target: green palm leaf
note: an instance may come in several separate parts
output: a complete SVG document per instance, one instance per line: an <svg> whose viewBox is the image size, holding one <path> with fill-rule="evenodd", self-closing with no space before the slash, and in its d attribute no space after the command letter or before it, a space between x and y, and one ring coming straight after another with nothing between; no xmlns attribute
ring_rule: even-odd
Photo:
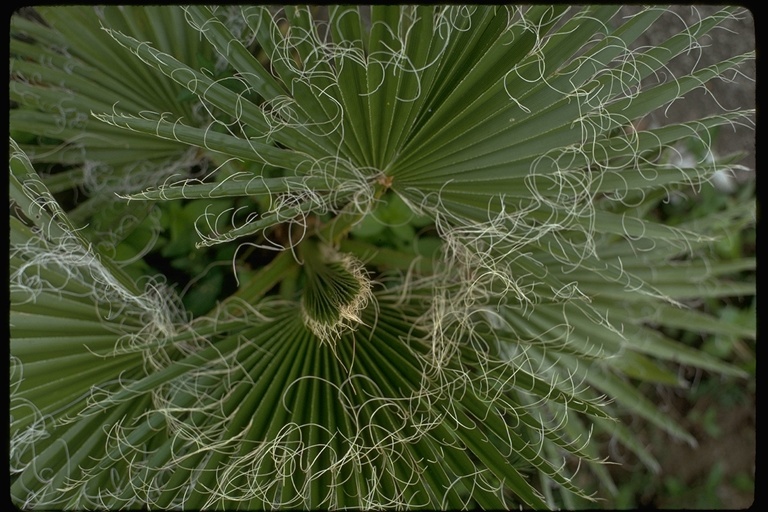
<svg viewBox="0 0 768 512"><path fill-rule="evenodd" d="M754 222L754 203L746 202L708 219L674 225L649 215L664 195L707 184L713 174L740 168L729 160L680 158L682 144L707 140L719 126L751 126L753 111L727 112L662 126L642 127L644 117L753 59L750 53L677 75L664 72L668 62L740 12L728 7L685 28L656 47L638 47L635 41L666 13L657 7L623 18L616 6L536 6L528 8L499 6L149 7L39 9L45 24L17 14L12 23L11 130L26 143L11 142L11 495L20 506L50 508L500 508L569 506L589 497L571 469L583 461L608 490L615 489L592 431L610 434L653 470L659 464L617 417L630 413L692 444L695 439L645 397L637 383L681 386L676 365L688 365L742 379L748 375L725 361L672 339L670 328L754 340L754 327L725 322L697 309L691 298L755 295L755 285L728 279L756 267L754 257L718 262L708 251L714 239ZM237 241L231 266L240 271L236 291L220 294L212 311L192 318L160 276L142 280L96 245L98 230L120 232L106 245L116 253L132 229L148 229L144 203L162 212L174 199L203 214L194 227L201 248ZM53 195L86 183L95 164L117 181L133 176L137 150L149 174L112 196L97 186L87 201L66 211ZM251 269L238 250L271 252ZM94 215L107 203L120 204L115 215ZM155 250L148 242L143 252L126 247L134 261ZM50 116L67 105L60 124ZM55 162L57 173L36 173ZM90 219L98 229L79 228Z"/></svg>
<svg viewBox="0 0 768 512"><path fill-rule="evenodd" d="M198 43L178 10L161 7L141 8L125 7L96 10L82 5L65 8L39 9L46 25L34 21L33 17L13 16L11 23L12 79L10 83L10 97L19 107L11 110L11 123L22 148L34 163L47 164L49 171L42 176L53 192L75 189L84 191L87 196L70 214L72 221L117 242L127 236L147 214L143 208L111 200L111 192L131 192L156 183L175 173L185 173L204 163L196 151L176 142L126 132L99 122L91 117L91 112L109 112L115 108L136 115L149 112L170 112L199 122L203 119L197 97L183 95L186 90L148 69L129 55L102 30L102 24L131 28L136 36L155 40L163 49L197 62L212 61L213 52ZM160 18L168 21L173 30L157 23ZM135 222L125 222L130 215L136 218Z"/></svg>

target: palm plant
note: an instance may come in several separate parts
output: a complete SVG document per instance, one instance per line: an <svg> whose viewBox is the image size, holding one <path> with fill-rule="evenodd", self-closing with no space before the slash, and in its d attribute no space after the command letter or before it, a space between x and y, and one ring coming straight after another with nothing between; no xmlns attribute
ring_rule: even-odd
<svg viewBox="0 0 768 512"><path fill-rule="evenodd" d="M629 412L690 443L696 441L638 391L637 382L682 386L676 364L745 378L742 371L665 335L665 326L754 338L754 329L722 322L688 305L691 298L754 295L754 283L735 283L728 277L754 268L754 258L717 262L708 250L716 237L755 221L750 201L689 224L670 226L651 218L657 202L682 189L704 186L715 172L737 168L734 158L685 161L679 146L690 139L706 143L712 128L751 124L752 111L742 110L660 126L643 126L642 119L716 78L730 78L751 53L675 76L665 66L740 12L727 8L684 28L656 47L634 47L633 42L667 12L653 7L623 18L615 6L557 7L432 6L314 7L50 7L12 20L11 139L11 494L17 504L30 507L273 508L413 507L462 508L556 507L590 497L574 477L584 464L609 491L613 487L599 440L611 436L653 469L655 458L617 417ZM175 201L199 213L197 221L178 228L199 236L198 249L227 245L237 289L217 288L216 305L192 315L163 276L150 275L146 260ZM77 188L88 196L76 205L66 193Z"/></svg>

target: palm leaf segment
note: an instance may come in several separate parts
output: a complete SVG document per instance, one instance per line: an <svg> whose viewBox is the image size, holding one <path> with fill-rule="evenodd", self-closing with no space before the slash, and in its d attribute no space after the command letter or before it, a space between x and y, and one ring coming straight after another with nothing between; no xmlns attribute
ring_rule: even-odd
<svg viewBox="0 0 768 512"><path fill-rule="evenodd" d="M208 117L196 97L183 87L148 68L139 61L125 57L125 50L100 28L102 22L131 31L138 37L156 40L161 47L195 63L214 63L213 50L197 40L195 31L183 22L183 11L166 7L128 7L95 11L87 6L40 9L45 25L28 16L14 16L11 21L11 67L10 98L20 106L10 111L10 123L19 146L41 170L46 166L67 170L42 176L53 194L78 187L88 197L68 214L75 224L85 225L103 239L121 240L147 214L141 205L114 201L114 192L132 193L173 175L188 175L191 168L203 173L206 163L197 149L174 141L162 140L151 134L130 133L94 120L90 112L106 112L114 108L137 115L143 112L170 112L202 124ZM167 20L170 30L158 20Z"/></svg>
<svg viewBox="0 0 768 512"><path fill-rule="evenodd" d="M717 277L734 271L733 266L679 261L673 275L652 270L703 248L720 227L716 222L697 230L656 224L638 214L659 192L705 181L718 164L684 166L659 154L682 139L703 137L709 127L747 121L747 113L735 113L641 131L630 123L752 57L747 54L646 89L640 83L733 13L727 9L690 27L658 47L630 51L631 44L663 11L650 8L612 27L613 7L589 7L573 13L561 6L524 9L414 6L330 7L325 22L307 8L245 8L236 15L196 5L183 10L185 19L232 68L235 88L121 27L105 26L106 32L146 63L196 95L215 121L201 126L175 114L95 113L103 122L138 133L202 148L211 159L236 163L239 171L170 183L126 197L136 201L251 196L269 207L226 231L200 230L203 246L254 236L268 243L272 227L287 222L309 281L295 297L268 298L268 289L297 270L285 251L219 309L190 323L134 284L103 283L97 276L121 275L118 269L95 273L88 265L114 266L104 258L47 265L70 237L63 212L41 216L39 183L21 153L12 162L12 193L32 226L13 220L12 280L15 284L12 353L15 369L12 435L13 495L23 504L79 506L234 507L241 508L419 506L450 508L554 505L546 481L580 495L565 468L566 457L600 458L587 442L594 427L610 431L651 465L652 458L626 431L604 419L622 405L677 436L693 439L652 407L621 375L674 385L678 380L656 360L667 359L727 373L738 373L714 359L670 341L646 323L695 325L699 330L755 336L750 330L716 323L680 304L702 290L726 294ZM395 194L415 212L431 217L443 241L443 254L412 275L413 256L382 252L344 235L386 195ZM64 339L33 317L56 298L66 318L74 313L92 338ZM404 271L374 289L361 263ZM93 370L88 380L64 370L61 357ZM91 255L88 243L74 236L77 254ZM744 205L734 222L749 222L751 205ZM338 284L334 294L318 293L322 281ZM52 365L59 369L54 393L49 376ZM39 361L35 343L54 356ZM92 288L122 291L94 297ZM40 287L31 300L30 275Z"/></svg>

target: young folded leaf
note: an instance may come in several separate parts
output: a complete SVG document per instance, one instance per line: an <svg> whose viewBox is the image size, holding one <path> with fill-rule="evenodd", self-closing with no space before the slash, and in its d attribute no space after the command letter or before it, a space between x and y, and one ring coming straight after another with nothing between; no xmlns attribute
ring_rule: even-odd
<svg viewBox="0 0 768 512"><path fill-rule="evenodd" d="M302 315L304 322L320 341L333 347L343 332L354 329L362 322L361 314L372 298L372 284L362 263L349 254L342 255L327 245L305 242L302 246L301 255L304 260L305 282L301 300Z"/></svg>

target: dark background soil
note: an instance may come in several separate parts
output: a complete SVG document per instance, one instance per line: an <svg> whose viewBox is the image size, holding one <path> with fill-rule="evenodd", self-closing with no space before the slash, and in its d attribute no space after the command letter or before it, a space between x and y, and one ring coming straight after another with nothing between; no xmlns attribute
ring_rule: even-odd
<svg viewBox="0 0 768 512"><path fill-rule="evenodd" d="M754 61L738 68L740 74L736 75L733 81L713 80L706 84L706 89L698 89L687 94L685 98L672 104L668 110L657 113L657 117L666 115L668 121L683 121L695 119L724 110L754 109L756 102L756 65ZM693 50L674 59L669 66L674 71L686 71L703 68L744 53L755 50L755 23L751 12L745 10L741 20L728 20L705 36L699 43L706 47L699 51ZM671 35L683 29L683 20L689 25L720 10L719 6L696 5L692 6L675 6L669 9L670 14L663 14L654 30L646 32L638 41L641 46L661 44ZM745 127L738 127L734 130L721 130L715 148L718 153L723 154L742 150L747 156L740 162L751 169L755 169L755 132ZM624 7L626 13L637 11L640 7Z"/></svg>

